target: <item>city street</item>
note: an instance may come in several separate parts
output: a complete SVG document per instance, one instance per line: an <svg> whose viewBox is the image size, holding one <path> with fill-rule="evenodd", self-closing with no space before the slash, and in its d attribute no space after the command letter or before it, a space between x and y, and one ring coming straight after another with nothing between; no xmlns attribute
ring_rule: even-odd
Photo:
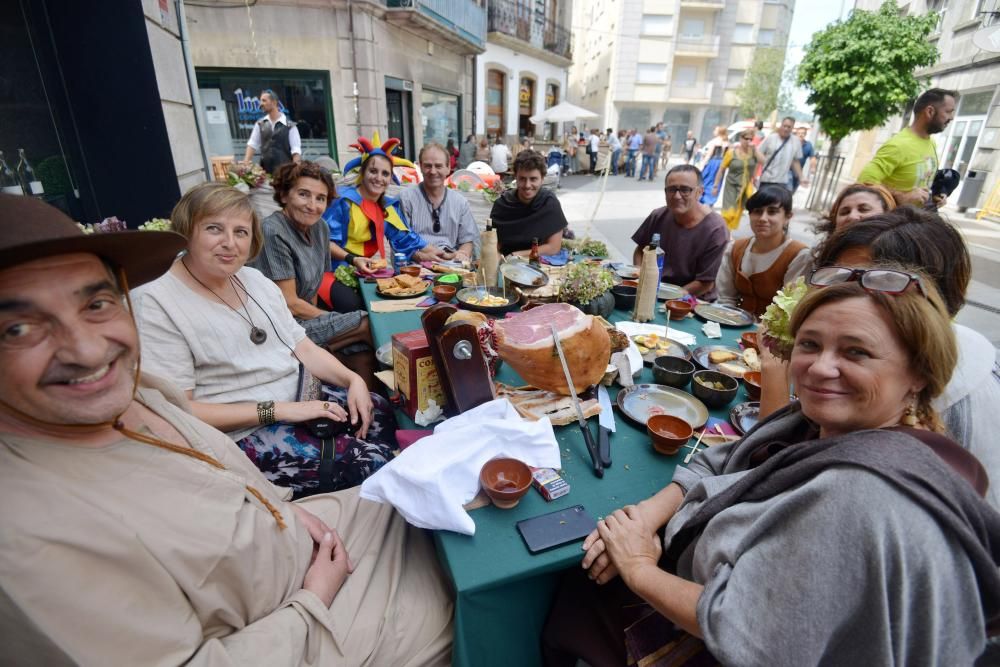
<svg viewBox="0 0 1000 667"><path fill-rule="evenodd" d="M634 245L630 236L654 208L664 205L662 179L665 173L661 171L656 182L640 182L620 175L608 177L606 190L601 197L601 179L586 175L571 175L563 178L559 198L571 227L579 237L589 236L606 242L614 259L630 261ZM969 304L958 314L957 321L982 333L997 347L1000 358L1000 224L967 217L953 209L945 209L944 215L961 230L967 241L973 261L973 279L968 292ZM791 226L791 236L811 245L817 240L812 228L818 218L812 212L797 208ZM748 218L745 214L741 226L733 236L740 237L750 235ZM797 207L805 202L806 193L800 190L795 199ZM595 216L594 211L600 197L600 205Z"/></svg>

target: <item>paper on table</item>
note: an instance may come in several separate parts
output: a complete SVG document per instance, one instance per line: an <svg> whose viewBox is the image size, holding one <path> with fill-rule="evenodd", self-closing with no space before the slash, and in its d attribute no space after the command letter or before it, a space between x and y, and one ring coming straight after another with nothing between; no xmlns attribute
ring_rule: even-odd
<svg viewBox="0 0 1000 667"><path fill-rule="evenodd" d="M369 500L392 504L409 523L422 528L451 530L469 536L475 533L475 523L463 508L479 491L479 471L488 460L500 456L516 458L533 467L561 468L561 457L551 423L546 419L533 422L522 419L507 399L496 399L439 424L433 434L416 442L366 480L361 486L360 495Z"/></svg>
<svg viewBox="0 0 1000 667"><path fill-rule="evenodd" d="M659 336L665 336L679 343L689 346L695 345L698 339L692 334L672 328L669 329L663 325L650 323L640 323L629 321L621 321L614 324L618 329L630 337L637 335L642 335L655 334Z"/></svg>
<svg viewBox="0 0 1000 667"><path fill-rule="evenodd" d="M711 338L721 338L721 328L719 324L715 322L707 322L702 326L702 330L706 337Z"/></svg>
<svg viewBox="0 0 1000 667"><path fill-rule="evenodd" d="M428 297L422 295L409 299L387 300L380 300L371 302L369 307L372 313L382 313L401 312L411 310L423 310L417 305Z"/></svg>

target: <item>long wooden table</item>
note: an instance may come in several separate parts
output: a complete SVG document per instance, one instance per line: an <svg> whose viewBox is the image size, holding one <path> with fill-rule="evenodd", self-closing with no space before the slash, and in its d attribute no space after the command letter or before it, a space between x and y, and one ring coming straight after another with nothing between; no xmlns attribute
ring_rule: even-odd
<svg viewBox="0 0 1000 667"><path fill-rule="evenodd" d="M533 555L528 552L515 527L517 521L581 503L593 517L601 517L625 505L642 501L668 484L689 450L684 447L674 456L663 456L653 450L646 431L615 411L617 431L611 436L612 465L601 480L595 477L577 424L554 429L561 451L563 476L572 488L569 494L548 503L532 489L513 510L501 510L492 505L471 511L477 530L473 537L437 530L434 537L440 560L454 586L456 597L453 665L474 667L542 665L539 637L562 571L578 566L582 557L580 542ZM376 346L390 341L392 334L420 328L420 311L370 314L370 325ZM697 336L699 345L712 343L736 346L742 329L722 329L722 339L709 340L701 334L702 322L690 318L670 326ZM507 365L503 365L497 379L511 385L525 384ZM361 285L366 304L379 299L372 284ZM650 369L644 368L636 383L654 383ZM729 406L709 413L714 417L727 420ZM627 313L614 311L610 321L628 320ZM742 387L732 404L748 400ZM613 401L619 389L608 388ZM657 315L657 321L664 324L663 313ZM404 416L400 423L411 424Z"/></svg>

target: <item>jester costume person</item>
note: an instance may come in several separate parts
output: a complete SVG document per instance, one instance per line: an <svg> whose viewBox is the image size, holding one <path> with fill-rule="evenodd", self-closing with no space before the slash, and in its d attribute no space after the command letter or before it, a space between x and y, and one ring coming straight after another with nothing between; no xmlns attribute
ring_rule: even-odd
<svg viewBox="0 0 1000 667"><path fill-rule="evenodd" d="M397 205L398 199L383 196L380 202L369 201L363 198L356 185L338 188L338 196L330 205L322 216L330 229L330 240L354 255L368 257L378 254L388 260L390 253L386 246L387 239L393 252L404 253L408 260L416 252L426 246L427 242L410 229L404 215ZM379 134L375 131L370 142L366 137L359 137L357 143L350 145L362 154L345 165L345 175L357 170L357 183L361 182L361 167L372 155L381 155L390 161L393 166L414 166L412 162L392 155L399 144L399 139L391 138L380 144ZM333 262L333 269L345 263L342 260ZM399 183L393 174L393 182Z"/></svg>

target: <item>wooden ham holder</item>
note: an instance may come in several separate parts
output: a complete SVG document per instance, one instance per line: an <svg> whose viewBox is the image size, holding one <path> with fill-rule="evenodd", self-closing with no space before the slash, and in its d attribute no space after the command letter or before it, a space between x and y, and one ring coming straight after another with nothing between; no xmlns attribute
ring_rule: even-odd
<svg viewBox="0 0 1000 667"><path fill-rule="evenodd" d="M451 416L462 413L494 399L494 388L480 345L476 326L464 321L445 324L446 320L458 310L454 305L438 303L426 310L420 318L446 399L445 413Z"/></svg>

